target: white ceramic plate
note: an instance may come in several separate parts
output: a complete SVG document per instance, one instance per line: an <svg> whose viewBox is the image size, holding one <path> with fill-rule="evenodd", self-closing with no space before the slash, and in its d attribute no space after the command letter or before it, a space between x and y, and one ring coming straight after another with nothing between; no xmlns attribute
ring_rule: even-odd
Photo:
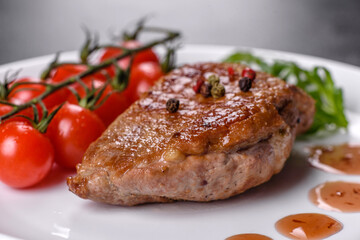
<svg viewBox="0 0 360 240"><path fill-rule="evenodd" d="M204 203L182 202L163 204L150 204L134 207L109 206L81 199L68 191L65 182L66 176L72 173L61 171L57 169L41 184L34 188L23 190L14 190L0 183L0 239L127 239L182 239L223 239L235 234L255 232L266 235L274 239L285 239L274 228L275 222L286 215L298 213L310 212L327 214L337 219L344 224L344 230L327 239L342 239L353 240L360 239L360 229L358 225L360 213L336 213L319 209L309 202L307 196L308 190L320 183L330 180L344 180L360 182L360 176L346 176L329 174L309 167L304 158L303 146L327 142L337 143L347 141L360 142L360 104L358 94L360 90L360 68L345 64L323 59L295 54L257 49L246 49L266 59L281 59L294 61L305 67L310 67L316 65L323 65L330 69L338 85L343 87L350 125L348 133L343 133L324 139L296 143L293 153L282 172L272 178L269 182L240 195L227 200ZM179 51L179 63L186 63L200 61L218 61L222 59L234 50L240 48L221 46L189 45ZM22 75L36 76L53 57L46 56L0 66L0 79L6 70L23 68ZM72 53L65 53L63 59L74 59L76 55Z"/></svg>

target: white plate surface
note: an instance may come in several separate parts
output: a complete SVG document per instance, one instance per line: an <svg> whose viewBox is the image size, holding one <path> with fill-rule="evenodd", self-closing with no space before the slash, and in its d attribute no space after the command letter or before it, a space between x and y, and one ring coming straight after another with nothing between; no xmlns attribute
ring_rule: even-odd
<svg viewBox="0 0 360 240"><path fill-rule="evenodd" d="M323 143L340 143L345 141L360 142L360 105L358 93L360 89L360 68L353 66L329 60L296 54L258 49L246 49L266 59L280 59L294 61L305 67L321 65L330 69L338 85L344 89L347 112L350 122L349 131L325 139L297 142L291 156L282 172L272 178L269 182L240 195L227 200L204 203L182 202L163 204L150 204L134 207L109 206L81 199L68 191L65 182L66 177L71 173L55 169L49 177L41 184L34 188L23 190L14 190L0 183L0 239L127 239L180 239L223 239L235 234L255 232L277 239L286 239L276 231L274 227L275 222L285 216L290 214L310 212L327 214L337 219L344 224L344 230L327 239L339 239L356 240L360 239L360 230L358 226L360 218L360 213L338 213L325 211L317 208L308 201L307 194L311 188L325 181L335 180L360 181L360 176L354 176L334 175L309 167L305 160L303 148L308 145ZM219 61L237 48L228 46L188 45L179 51L179 63L187 63L201 61ZM36 76L52 58L52 55L4 65L0 67L0 80L7 69L23 69L21 75ZM63 59L74 59L76 55L72 53L64 53Z"/></svg>

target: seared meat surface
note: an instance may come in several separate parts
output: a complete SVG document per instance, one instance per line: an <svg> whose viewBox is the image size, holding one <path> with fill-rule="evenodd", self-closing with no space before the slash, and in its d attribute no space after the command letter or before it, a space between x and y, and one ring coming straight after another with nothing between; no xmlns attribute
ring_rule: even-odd
<svg viewBox="0 0 360 240"><path fill-rule="evenodd" d="M209 201L231 197L268 180L281 170L290 153L296 134L303 132L311 126L315 108L313 100L301 90L265 73L258 72L250 90L246 92L241 91L238 84L244 65L236 64L200 63L202 64L186 65L173 71L158 81L156 85L114 121L98 140L91 144L77 170L77 175L68 179L68 184L71 191L83 198L111 204L134 205L149 202L166 202L174 200ZM196 94L192 88L198 79L204 79L213 74L218 75L226 91L225 96L217 99L211 97L205 98L200 94ZM171 98L177 98L180 102L179 111L170 114L166 109L166 101ZM229 75L228 67L234 68L234 74Z"/></svg>

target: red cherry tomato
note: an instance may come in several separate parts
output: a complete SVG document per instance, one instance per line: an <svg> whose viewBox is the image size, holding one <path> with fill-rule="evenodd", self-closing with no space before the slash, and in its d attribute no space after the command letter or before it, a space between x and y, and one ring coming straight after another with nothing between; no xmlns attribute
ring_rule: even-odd
<svg viewBox="0 0 360 240"><path fill-rule="evenodd" d="M103 48L102 54L99 59L100 62L102 62L106 60L114 57L122 53L123 51L121 49L109 47L104 49Z"/></svg>
<svg viewBox="0 0 360 240"><path fill-rule="evenodd" d="M3 104L0 104L0 116L2 116L8 113L13 109L11 106ZM23 110L16 114L17 115L23 115L28 117L31 119L33 119L33 110L32 108L28 108L24 110ZM26 118L22 117L13 117L9 118L0 123L1 124L6 123L12 121L17 121L30 123Z"/></svg>
<svg viewBox="0 0 360 240"><path fill-rule="evenodd" d="M40 82L42 81L39 79L27 77L26 78L22 78L17 80L10 85L12 85L16 83L33 82L34 84L28 84L20 85L14 88L11 92L8 97L9 97L10 102L17 103L24 103L29 101L38 96L46 90L46 86L39 84L35 84Z"/></svg>
<svg viewBox="0 0 360 240"><path fill-rule="evenodd" d="M49 83L54 83L52 84L60 83L68 79L69 78L79 74L87 70L89 68L85 65L69 64L65 64L56 68L52 71ZM67 88L64 88L59 90L55 93L56 95L51 94L51 95L46 98L45 100L51 108L64 102L65 102L71 93ZM89 76L82 79L85 82L90 81L93 79L100 79L104 81L106 80L106 78L103 74L99 73L95 73L95 74ZM76 83L75 83L71 86L75 87L80 84Z"/></svg>
<svg viewBox="0 0 360 240"><path fill-rule="evenodd" d="M98 108L94 110L94 111L104 123L106 127L107 126L109 125L122 113L131 105L131 103L124 93L112 92L114 93L111 93L107 100ZM104 96L113 90L110 88L112 87L108 86L104 92ZM102 101L103 97L99 100Z"/></svg>
<svg viewBox="0 0 360 240"><path fill-rule="evenodd" d="M8 113L12 110L12 107L8 105L2 104L0 104L0 116L2 116ZM16 120L19 118L17 117L12 117L14 118L7 119L3 121L2 121L0 126L5 123L11 121ZM19 120L21 119L20 117Z"/></svg>
<svg viewBox="0 0 360 240"><path fill-rule="evenodd" d="M133 62L134 65L136 65L143 62L152 62L159 63L159 60L157 56L154 52L154 51L150 49L145 49L147 50L144 50L135 55ZM121 45L126 48L131 49L137 48L142 46L142 45L139 41L135 40L130 40L122 43ZM130 57L119 60L125 63L123 63L127 68L128 66L130 61Z"/></svg>
<svg viewBox="0 0 360 240"><path fill-rule="evenodd" d="M128 96L132 103L138 99L139 99L140 95L145 92L162 76L163 76L163 73L159 64L154 62L144 62L139 64L132 67L130 77L130 81L128 86L124 93Z"/></svg>
<svg viewBox="0 0 360 240"><path fill-rule="evenodd" d="M140 52L136 54L133 61L133 65L136 65L143 62L154 62L159 63L159 60L157 56L154 52L154 51L150 49L146 49L146 50ZM122 50L117 48L106 48L100 58L100 62L104 62L103 61L114 57L122 53ZM125 47L126 48L133 49L142 46L142 44L138 41L134 40L130 40L122 43L121 46ZM130 57L126 57L118 61L119 66L123 69L127 68L130 62ZM107 68L107 70L110 76L114 76L115 74L115 70L114 66L112 66Z"/></svg>
<svg viewBox="0 0 360 240"><path fill-rule="evenodd" d="M11 187L18 188L23 188L33 186L42 180L50 171L54 160L54 149L48 138L46 137L28 124L23 122L10 122L0 126L0 180Z"/></svg>
<svg viewBox="0 0 360 240"><path fill-rule="evenodd" d="M43 100L48 110L50 110L55 106L57 106L66 101L66 100L71 93L69 89L65 87L65 88L60 89L52 93L45 98ZM51 84L57 84L51 79L47 82Z"/></svg>
<svg viewBox="0 0 360 240"><path fill-rule="evenodd" d="M99 104L109 93L110 95L102 105L93 111L103 122L107 126L115 120L117 116L127 109L131 103L128 99L123 93L113 92L111 86L107 86L104 91L98 102ZM95 80L84 83L91 89L93 85L97 89L101 88L104 84L104 82L100 80ZM85 96L85 89L80 85L73 89L78 93L81 98ZM68 99L68 103L78 104L77 100L73 94L71 94Z"/></svg>
<svg viewBox="0 0 360 240"><path fill-rule="evenodd" d="M83 155L90 144L100 136L105 129L103 122L97 117L97 115L89 110L73 104L65 103L57 113L50 123L46 134L53 144L55 151L55 162L64 167L73 169L77 164L81 162Z"/></svg>
<svg viewBox="0 0 360 240"><path fill-rule="evenodd" d="M12 109L12 107L8 105L2 104L0 102L0 116L1 116L11 111Z"/></svg>
<svg viewBox="0 0 360 240"><path fill-rule="evenodd" d="M30 82L35 84L27 84L19 85L12 90L9 95L9 102L20 105L29 101L43 93L46 89L45 85L37 84L42 80L35 78L26 77L17 80L10 85L11 86L16 83L19 83ZM28 108L27 111L23 111L17 114L20 115L24 115L29 117L33 119L34 114L32 108ZM40 106L37 106L38 111L39 113L39 117L43 116L42 115L42 111Z"/></svg>
<svg viewBox="0 0 360 240"><path fill-rule="evenodd" d="M53 83L59 83L64 81L69 78L79 74L87 70L89 68L85 65L69 64L64 64L54 69L51 74L51 78ZM106 77L102 74L99 72L89 76L88 76L82 79L84 81L88 81L95 78L96 79L101 79L105 81Z"/></svg>
<svg viewBox="0 0 360 240"><path fill-rule="evenodd" d="M87 66L83 65L69 64L63 64L65 65L61 65L51 71L51 76L52 82L57 83L63 82L65 80L69 78L87 70Z"/></svg>
<svg viewBox="0 0 360 240"><path fill-rule="evenodd" d="M9 95L9 102L16 104L22 104L27 102L35 98L41 94L46 90L46 86L37 83L41 82L41 80L36 78L21 78L23 79L16 80L15 83L28 82L32 82L35 84L25 84L15 87ZM45 105L49 110L55 106L60 104L66 100L69 94L69 89L62 89L55 92L43 99ZM41 108L37 105L38 110L41 116ZM51 79L48 83L53 83ZM30 115L33 116L33 114Z"/></svg>
<svg viewBox="0 0 360 240"><path fill-rule="evenodd" d="M29 84L24 85L20 85L13 90L9 95L9 102L15 104L21 104L28 101L42 93L42 92L46 88L42 88L43 86L35 84ZM16 114L17 115L23 115L33 119L34 116L32 108L28 108L24 110L23 110ZM14 108L12 107L4 104L0 104L0 116L1 116L9 112ZM28 120L22 117L12 117L7 119L6 118L5 122L14 121L29 122ZM18 82L34 82L38 81L38 79L32 78L23 78L15 81ZM22 88L24 88L31 88L28 90ZM22 92L18 90L23 89Z"/></svg>

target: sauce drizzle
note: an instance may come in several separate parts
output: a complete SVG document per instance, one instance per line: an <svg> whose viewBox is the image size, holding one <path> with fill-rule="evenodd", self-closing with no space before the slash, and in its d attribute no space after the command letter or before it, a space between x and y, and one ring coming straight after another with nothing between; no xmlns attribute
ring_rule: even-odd
<svg viewBox="0 0 360 240"><path fill-rule="evenodd" d="M332 173L341 174L360 174L360 145L356 145L345 143L345 144L330 146L315 146L310 149L310 155L308 160L311 165L322 170Z"/></svg>
<svg viewBox="0 0 360 240"><path fill-rule="evenodd" d="M322 214L312 213L305 213L301 214L298 214L286 216L278 221L275 226L278 232L291 239L302 240L309 240L322 239L330 236L340 231L343 227L341 223L334 219L328 216Z"/></svg>
<svg viewBox="0 0 360 240"><path fill-rule="evenodd" d="M309 196L310 201L318 207L325 210L341 212L360 212L360 184L348 182L338 181L335 182L328 182L321 184L310 190Z"/></svg>
<svg viewBox="0 0 360 240"><path fill-rule="evenodd" d="M246 234L238 234L227 238L224 240L272 240L272 239L266 236L260 234L248 233Z"/></svg>

